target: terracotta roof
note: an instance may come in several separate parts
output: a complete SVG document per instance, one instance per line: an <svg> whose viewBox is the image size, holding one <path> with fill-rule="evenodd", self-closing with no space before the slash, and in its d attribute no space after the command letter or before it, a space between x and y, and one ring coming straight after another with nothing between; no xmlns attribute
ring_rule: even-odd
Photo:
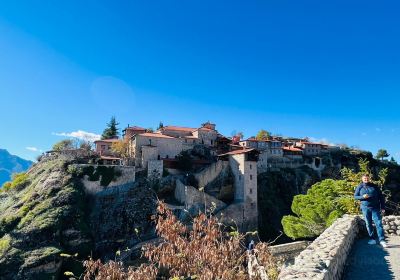
<svg viewBox="0 0 400 280"><path fill-rule="evenodd" d="M136 136L136 137L141 136L150 137L159 138L176 139L177 139L177 138L161 134L162 133L155 133L145 132L147 133L143 133Z"/></svg>
<svg viewBox="0 0 400 280"><path fill-rule="evenodd" d="M121 141L121 139L104 139L102 140L98 140L94 141L94 143L103 142L107 143L111 143Z"/></svg>
<svg viewBox="0 0 400 280"><path fill-rule="evenodd" d="M247 153L253 151L257 151L254 149L240 149L242 150L237 150L222 154L221 154L217 156L233 155Z"/></svg>
<svg viewBox="0 0 400 280"><path fill-rule="evenodd" d="M283 147L284 150L291 151L302 152L303 150L299 148L291 147Z"/></svg>
<svg viewBox="0 0 400 280"><path fill-rule="evenodd" d="M99 158L106 160L121 160L121 158L109 156L102 156Z"/></svg>
<svg viewBox="0 0 400 280"><path fill-rule="evenodd" d="M169 130L180 131L191 132L196 130L196 128L183 127L175 126L166 126L161 129L163 130Z"/></svg>
<svg viewBox="0 0 400 280"><path fill-rule="evenodd" d="M146 130L146 128L144 128L136 126L130 126L132 127L128 127L124 130Z"/></svg>
<svg viewBox="0 0 400 280"><path fill-rule="evenodd" d="M306 144L311 145L311 144L318 145L323 145L321 143L309 142L301 142L303 141L299 142L302 144Z"/></svg>

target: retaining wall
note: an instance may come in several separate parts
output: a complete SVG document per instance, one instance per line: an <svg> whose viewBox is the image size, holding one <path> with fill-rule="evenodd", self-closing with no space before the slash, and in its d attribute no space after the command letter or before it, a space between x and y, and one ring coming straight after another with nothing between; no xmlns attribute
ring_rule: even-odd
<svg viewBox="0 0 400 280"><path fill-rule="evenodd" d="M383 227L385 231L385 234L390 235L396 235L400 236L400 216L395 216L391 215L389 216L384 216L382 219Z"/></svg>

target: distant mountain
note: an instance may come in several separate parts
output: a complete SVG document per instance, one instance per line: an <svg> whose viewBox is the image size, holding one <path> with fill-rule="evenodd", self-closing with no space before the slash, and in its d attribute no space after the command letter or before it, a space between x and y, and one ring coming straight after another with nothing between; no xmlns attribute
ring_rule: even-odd
<svg viewBox="0 0 400 280"><path fill-rule="evenodd" d="M13 173L26 171L33 163L32 161L26 160L14 155L11 155L8 151L4 149L0 149L0 187L1 187L3 183L10 180Z"/></svg>

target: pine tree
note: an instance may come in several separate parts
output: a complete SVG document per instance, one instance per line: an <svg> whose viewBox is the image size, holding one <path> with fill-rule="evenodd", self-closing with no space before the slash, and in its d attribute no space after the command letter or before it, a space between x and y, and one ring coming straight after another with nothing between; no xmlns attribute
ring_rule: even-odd
<svg viewBox="0 0 400 280"><path fill-rule="evenodd" d="M101 137L101 139L108 139L115 138L119 136L119 130L117 126L120 124L118 123L117 123L115 118L116 117L112 116L110 121L111 122L107 123L107 127L105 128Z"/></svg>

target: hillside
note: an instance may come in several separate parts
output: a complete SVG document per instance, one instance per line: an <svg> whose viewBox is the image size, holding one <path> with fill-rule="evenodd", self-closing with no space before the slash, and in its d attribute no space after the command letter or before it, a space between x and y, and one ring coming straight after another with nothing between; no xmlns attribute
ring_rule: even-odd
<svg viewBox="0 0 400 280"><path fill-rule="evenodd" d="M43 160L33 166L28 172L28 176L11 190L0 192L0 279L63 279L59 277L64 271L73 271L79 276L81 263L60 257L60 253L78 254L78 259L84 260L91 254L96 257L114 258L116 251L136 243L153 229L148 219L153 212L155 205L153 195L148 189L131 186L121 200L118 194L111 194L101 197L86 194L80 177L72 172L71 164L76 162L62 158L56 158L49 160ZM136 228L140 229L140 233L135 235Z"/></svg>
<svg viewBox="0 0 400 280"><path fill-rule="evenodd" d="M33 163L32 161L26 160L14 155L11 155L8 151L4 149L0 149L0 187L5 182L10 180L13 173L22 172L27 170Z"/></svg>

